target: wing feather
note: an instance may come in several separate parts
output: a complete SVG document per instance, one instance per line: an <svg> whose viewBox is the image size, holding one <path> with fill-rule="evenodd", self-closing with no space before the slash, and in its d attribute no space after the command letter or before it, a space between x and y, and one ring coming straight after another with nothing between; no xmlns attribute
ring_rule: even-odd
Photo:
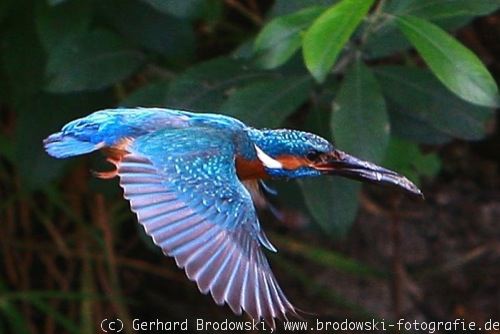
<svg viewBox="0 0 500 334"><path fill-rule="evenodd" d="M161 143L154 133L145 138L136 140L117 164L117 170L125 196L130 202L132 210L136 213L139 221L147 233L166 255L174 257L178 266L184 269L188 278L196 282L200 291L205 294L210 293L217 304L221 305L227 303L234 313L239 314L244 310L253 318L257 320L262 318L274 328L274 318L284 318L287 314L295 314L295 309L282 292L261 249L261 245L273 248L260 228L250 195L237 178L234 168L234 156L223 158L208 154L209 148L202 150L202 157L188 150L184 155L174 154L172 158L164 157L160 159L156 158L151 147L158 149ZM224 168L216 178L212 171L203 170L205 165L200 165L200 158L207 166L219 164ZM201 178L196 178L193 172L201 173ZM226 162L233 158L232 165ZM174 164L181 161L186 165Z"/></svg>

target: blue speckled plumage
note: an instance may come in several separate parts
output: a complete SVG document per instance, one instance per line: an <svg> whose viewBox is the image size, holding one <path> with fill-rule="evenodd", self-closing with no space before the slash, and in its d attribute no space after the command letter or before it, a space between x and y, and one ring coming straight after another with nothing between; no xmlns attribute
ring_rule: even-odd
<svg viewBox="0 0 500 334"><path fill-rule="evenodd" d="M185 111L153 108L118 109L100 111L69 123L59 132L48 137L44 142L47 152L54 157L61 158L88 153L102 148L108 150L109 160L118 168L109 175L118 175L126 198L147 233L166 255L174 257L179 267L184 268L188 277L196 282L201 292L211 294L217 304L227 303L235 313L247 312L255 319L263 318L273 327L275 318L283 319L290 314L296 315L296 309L287 299L278 285L260 246L276 251L265 235L258 220L250 191L254 188L244 183L249 180L257 181L265 177L288 178L334 174L376 182L394 184L418 194L419 190L405 178L383 168L355 158L335 149L327 140L313 134L290 130L261 130L252 128L233 118L215 114L198 114Z"/></svg>

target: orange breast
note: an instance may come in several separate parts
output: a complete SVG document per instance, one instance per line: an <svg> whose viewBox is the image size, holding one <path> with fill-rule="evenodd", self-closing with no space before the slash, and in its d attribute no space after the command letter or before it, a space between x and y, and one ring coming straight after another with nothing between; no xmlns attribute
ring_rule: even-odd
<svg viewBox="0 0 500 334"><path fill-rule="evenodd" d="M281 155L276 158L283 166L284 169L291 170L297 169L301 167L308 166L311 164L310 161L305 158L291 155Z"/></svg>
<svg viewBox="0 0 500 334"><path fill-rule="evenodd" d="M260 160L248 160L238 157L236 159L236 169L238 177L242 180L263 179L269 178L269 176L266 172L264 166ZM283 165L283 169L290 170L298 169L298 168L306 166L311 166L311 162L305 158L289 155L282 155L275 158Z"/></svg>
<svg viewBox="0 0 500 334"><path fill-rule="evenodd" d="M263 165L260 160L256 159L257 160L248 160L238 157L236 159L236 168L237 174L240 180L264 179L268 177L266 173Z"/></svg>

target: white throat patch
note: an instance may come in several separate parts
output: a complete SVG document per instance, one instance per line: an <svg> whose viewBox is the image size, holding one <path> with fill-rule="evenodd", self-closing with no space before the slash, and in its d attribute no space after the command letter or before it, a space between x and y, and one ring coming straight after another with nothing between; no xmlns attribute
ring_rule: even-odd
<svg viewBox="0 0 500 334"><path fill-rule="evenodd" d="M256 145L254 145L254 146L256 150L258 159L262 162L265 167L272 169L282 169L283 167L282 163L277 160L276 160L268 155L263 151Z"/></svg>

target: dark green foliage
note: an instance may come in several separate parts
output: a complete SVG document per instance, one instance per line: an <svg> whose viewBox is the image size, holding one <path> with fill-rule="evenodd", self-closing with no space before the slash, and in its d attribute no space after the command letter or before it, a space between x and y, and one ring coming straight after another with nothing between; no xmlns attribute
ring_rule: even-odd
<svg viewBox="0 0 500 334"><path fill-rule="evenodd" d="M99 2L98 12L106 23L111 25L118 32L130 43L149 51L156 52L160 54L172 63L178 62L184 64L189 64L193 60L195 45L195 37L192 25L190 22L156 10L141 2L129 0L110 1ZM170 4L173 2L169 1L163 3Z"/></svg>
<svg viewBox="0 0 500 334"><path fill-rule="evenodd" d="M391 66L378 66L376 72L380 83L389 103L389 111L393 114L399 114L403 117L415 119L415 124L408 120L407 126L402 125L394 127L400 131L399 135L421 143L434 143L434 133L437 132L448 138L460 138L470 140L481 139L484 135L485 124L493 115L493 110L488 108L473 105L457 97L447 90L429 71L413 67ZM413 125L418 127L418 120L426 125L422 129L422 133L412 131ZM439 138L439 134L435 141L440 142Z"/></svg>
<svg viewBox="0 0 500 334"><path fill-rule="evenodd" d="M292 127L317 133L334 142L339 148L402 173L420 185L440 171L442 162L436 152L442 145L457 140L479 140L485 137L499 101L497 85L482 60L456 38L456 30L500 9L500 0L252 0L0 0L0 234L1 257L0 282L0 333L97 333L103 317L128 318L142 312L146 319L179 320L202 314L224 319L230 315L227 308L217 308L209 301L204 310L197 302L205 301L169 258L164 258L134 220L115 180L103 182L91 177L88 169L109 170L101 155L65 161L52 159L43 151L42 139L69 121L100 109L118 106L152 106L229 114L258 127ZM265 213L261 217L271 238L282 252L273 259L273 267L287 274L304 299L327 302L329 310L338 309L341 316L371 315L331 284L314 280L307 270L318 268L325 271L350 275L360 286L369 283L368 278L384 280L398 276L399 266L392 274L381 264L376 268L325 247L331 238L346 235L357 215L362 184L351 180L327 177L273 184L280 192L277 206L294 213L289 220L305 226L307 208L314 223L311 232L322 231L314 236L295 230L301 239L274 233ZM451 265L488 253L488 248L481 246ZM396 203L390 189L384 191L383 206ZM468 228L461 227L473 244L477 241ZM411 270L403 274L409 275L412 294L415 276ZM372 240L362 235L355 242L361 244ZM297 266L288 257L305 260ZM454 220L449 230L457 229Z"/></svg>
<svg viewBox="0 0 500 334"><path fill-rule="evenodd" d="M0 152L19 166L26 189L36 189L64 176L62 163L49 160L42 151L41 139L72 118L103 108L117 105L169 107L204 112L219 112L234 116L258 127L292 126L334 137L339 148L373 161L382 161L417 180L422 175L433 176L439 169L438 157L422 155L416 144L442 144L454 139L477 140L485 136L486 126L498 101L498 87L480 59L458 41L451 32L480 15L486 15L500 8L500 1L457 0L453 1L421 0L366 1L341 0L275 1L264 15L269 19L256 29L250 25L260 20L247 11L239 13L249 22L230 19L231 10L222 1L202 0L177 1L134 0L114 1L52 0L48 1L3 1L0 8L1 39L0 98L17 116L15 136L0 134ZM323 229L334 234L347 231L356 214L359 184L346 180L311 180L300 184L312 215ZM429 67L423 69L412 47Z"/></svg>
<svg viewBox="0 0 500 334"><path fill-rule="evenodd" d="M378 163L383 159L385 153L390 132L390 126L387 114L386 105L378 84L372 71L360 61L356 61L346 74L346 76L342 83L335 101L331 119L331 128L334 135L336 145L360 158Z"/></svg>
<svg viewBox="0 0 500 334"><path fill-rule="evenodd" d="M102 89L119 82L134 73L143 62L143 57L141 53L128 47L118 35L104 30L94 30L94 31L82 34L76 38L64 40L50 51L46 69L47 83L45 89L55 93L63 93Z"/></svg>
<svg viewBox="0 0 500 334"><path fill-rule="evenodd" d="M230 91L264 78L271 78L271 74L251 68L248 62L237 59L222 57L198 64L190 68L175 78L169 87L167 94L167 106L174 108L206 112L215 112L226 99Z"/></svg>
<svg viewBox="0 0 500 334"><path fill-rule="evenodd" d="M41 1L37 2L35 8L35 23L39 39L48 53L60 43L67 39L75 38L84 33L89 29L92 17L92 11L91 2L83 0L65 2L57 6L50 6L47 2Z"/></svg>
<svg viewBox="0 0 500 334"><path fill-rule="evenodd" d="M232 94L221 107L221 111L226 114L240 119L252 126L261 128L265 127L276 128L283 124L287 117L295 111L307 100L312 86L312 80L308 75L301 77L289 77L256 82L248 85ZM251 113L247 112L252 109Z"/></svg>

